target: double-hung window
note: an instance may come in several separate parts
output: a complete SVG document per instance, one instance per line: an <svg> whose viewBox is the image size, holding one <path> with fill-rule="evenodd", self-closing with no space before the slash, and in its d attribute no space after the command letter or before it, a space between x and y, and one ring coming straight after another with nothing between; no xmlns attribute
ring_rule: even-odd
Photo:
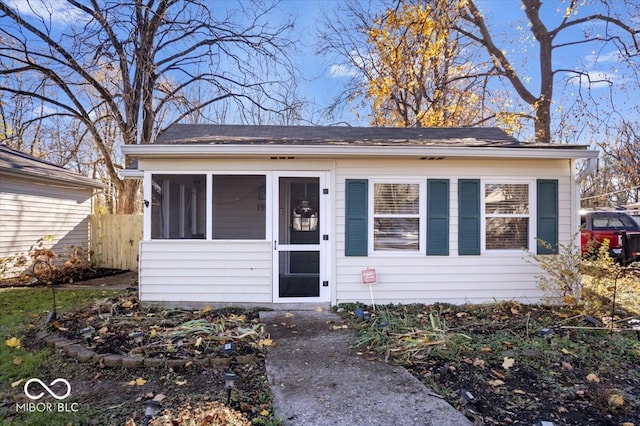
<svg viewBox="0 0 640 426"><path fill-rule="evenodd" d="M531 185L528 183L484 182L484 211L485 233L485 250L511 250L530 249L531 221Z"/></svg>
<svg viewBox="0 0 640 426"><path fill-rule="evenodd" d="M399 251L408 252L417 252L421 250L420 238L421 232L422 194L422 184L418 182L373 182L372 190L373 216L372 224L373 228L373 252L382 252Z"/></svg>

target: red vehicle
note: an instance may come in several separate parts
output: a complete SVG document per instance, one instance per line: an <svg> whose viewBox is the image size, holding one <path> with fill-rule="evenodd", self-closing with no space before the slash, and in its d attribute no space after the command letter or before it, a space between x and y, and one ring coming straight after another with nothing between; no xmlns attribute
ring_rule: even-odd
<svg viewBox="0 0 640 426"><path fill-rule="evenodd" d="M605 240L609 240L609 252L610 256L624 264L626 264L640 259L640 225L630 216L624 212L614 211L590 211L581 215L581 249L583 256L588 256L594 254Z"/></svg>

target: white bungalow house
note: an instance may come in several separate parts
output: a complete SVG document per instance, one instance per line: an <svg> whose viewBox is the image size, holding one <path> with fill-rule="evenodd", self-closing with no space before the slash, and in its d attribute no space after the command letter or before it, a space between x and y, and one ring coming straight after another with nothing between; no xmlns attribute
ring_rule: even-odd
<svg viewBox="0 0 640 426"><path fill-rule="evenodd" d="M577 145L522 143L495 128L379 128L178 124L168 129L154 144L124 146L123 151L136 165L122 173L127 178L144 178L144 238L140 245L139 278L141 300L178 304L203 303L341 303L345 302L384 303L444 302L459 303L514 299L533 302L541 297L535 276L542 272L528 261L529 253L545 253L539 239L554 245L572 239L579 226L579 204L576 161L596 157L598 153Z"/></svg>

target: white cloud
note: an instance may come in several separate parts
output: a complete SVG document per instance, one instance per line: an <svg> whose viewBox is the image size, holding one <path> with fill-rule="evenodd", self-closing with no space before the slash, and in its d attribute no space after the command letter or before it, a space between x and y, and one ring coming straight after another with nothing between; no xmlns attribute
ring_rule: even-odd
<svg viewBox="0 0 640 426"><path fill-rule="evenodd" d="M329 73L331 77L353 77L358 75L358 69L342 64L335 64L330 66Z"/></svg>
<svg viewBox="0 0 640 426"><path fill-rule="evenodd" d="M68 24L86 20L79 11L63 0L14 0L9 3L20 15L34 17L48 21L61 22Z"/></svg>
<svg viewBox="0 0 640 426"><path fill-rule="evenodd" d="M592 64L611 63L617 63L623 61L623 56L621 52L616 50L610 52L604 53L599 53L593 52L585 57L585 60Z"/></svg>
<svg viewBox="0 0 640 426"><path fill-rule="evenodd" d="M585 73L577 74L569 77L569 81L573 84L579 86L584 86L595 89L597 88L608 87L613 83L617 76L613 73L606 72L600 71L591 71Z"/></svg>

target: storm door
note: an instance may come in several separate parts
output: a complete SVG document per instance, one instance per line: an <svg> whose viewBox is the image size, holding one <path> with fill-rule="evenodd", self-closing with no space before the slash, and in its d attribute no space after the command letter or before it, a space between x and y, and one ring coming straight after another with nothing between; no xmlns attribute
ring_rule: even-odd
<svg viewBox="0 0 640 426"><path fill-rule="evenodd" d="M296 172L295 175L280 173L275 176L274 189L274 205L277 209L274 215L274 239L273 243L274 255L274 302L317 302L329 300L329 284L326 277L326 248L328 244L326 209L326 202L328 195L324 173Z"/></svg>

